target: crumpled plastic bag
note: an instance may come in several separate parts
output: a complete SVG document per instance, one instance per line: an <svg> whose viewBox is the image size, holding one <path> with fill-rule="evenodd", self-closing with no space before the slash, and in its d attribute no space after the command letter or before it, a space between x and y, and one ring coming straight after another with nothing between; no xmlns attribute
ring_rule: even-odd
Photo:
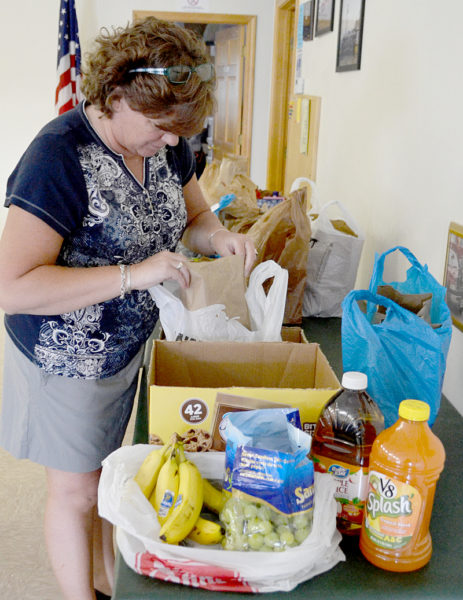
<svg viewBox="0 0 463 600"><path fill-rule="evenodd" d="M210 341L281 341L281 331L285 307L288 277L288 273L273 261L267 261L255 267L251 274L245 296L251 324L251 330L234 318L227 315L223 304L214 304L195 310L187 310L181 300L164 286L158 284L149 290L159 309L159 318L167 341L189 340ZM269 292L265 293L263 285L266 281L273 278Z"/></svg>
<svg viewBox="0 0 463 600"><path fill-rule="evenodd" d="M336 528L336 503L334 499L334 482L329 474L315 474L315 502L313 528L311 533L300 546L278 553L269 553L263 561L261 552L231 552L215 547L190 547L165 544L159 540L159 525L153 508L133 479L144 458L154 449L153 445L138 444L133 446L124 446L111 454L104 460L98 493L99 514L116 526L116 540L120 551L127 565L136 572L154 578L215 591L255 592L291 591L300 583L328 570L346 558L339 547L341 535ZM224 465L224 453L187 453L187 457L197 465L203 477L210 479L222 479Z"/></svg>

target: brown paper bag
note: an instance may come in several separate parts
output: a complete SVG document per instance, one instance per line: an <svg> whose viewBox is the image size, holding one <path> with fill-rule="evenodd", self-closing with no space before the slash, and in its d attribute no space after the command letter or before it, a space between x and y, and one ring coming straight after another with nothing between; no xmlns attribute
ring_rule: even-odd
<svg viewBox="0 0 463 600"><path fill-rule="evenodd" d="M256 194L257 187L247 175L246 170L247 161L242 157L224 157L221 162L215 160L206 167L199 181L200 187L207 202L211 206L219 202L223 195L234 194L235 198L231 204L220 211L219 218L226 228L233 232L245 233L262 213L257 204Z"/></svg>
<svg viewBox="0 0 463 600"><path fill-rule="evenodd" d="M247 175L241 174L236 174L227 189L227 193L234 194L236 198L226 207L220 211L219 217L226 228L232 231L245 234L263 213L257 204L256 193L257 187Z"/></svg>
<svg viewBox="0 0 463 600"><path fill-rule="evenodd" d="M215 160L208 164L207 164L198 182L206 202L211 206L219 201L222 194L224 194L223 187L219 190L220 184L219 174L220 172L220 162Z"/></svg>
<svg viewBox="0 0 463 600"><path fill-rule="evenodd" d="M307 262L311 233L310 219L307 214L307 192L305 187L291 193L287 198L264 213L254 224L247 233L253 240L258 251L257 259L255 264L268 260L273 260L288 271L288 290L284 320L285 324L299 324L302 320L302 308L307 272Z"/></svg>
<svg viewBox="0 0 463 600"><path fill-rule="evenodd" d="M221 197L234 191L229 188L237 175L245 175L247 162L243 157L224 157L220 162L215 160L208 164L198 182L200 187L207 202L211 206L219 202Z"/></svg>
<svg viewBox="0 0 463 600"><path fill-rule="evenodd" d="M190 286L185 289L181 288L179 295L185 308L191 311L215 304L224 304L227 318L239 317L239 322L249 329L251 328L247 304L245 299L246 285L246 280L244 272L244 256L233 255L226 257L203 261L189 261L188 266L191 276Z"/></svg>

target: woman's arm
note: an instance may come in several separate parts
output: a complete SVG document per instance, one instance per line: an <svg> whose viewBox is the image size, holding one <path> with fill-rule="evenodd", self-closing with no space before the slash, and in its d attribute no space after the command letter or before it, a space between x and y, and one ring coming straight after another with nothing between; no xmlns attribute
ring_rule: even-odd
<svg viewBox="0 0 463 600"><path fill-rule="evenodd" d="M12 204L8 210L7 219L0 242L0 305L6 313L51 314L59 314L72 311L119 296L121 291L121 273L118 265L83 268L72 268L55 265L64 239L49 226L37 217ZM184 287L189 284L189 273L187 269L177 269L180 262L186 263L186 258L178 254L167 252L161 252L138 264L131 266L131 289L147 289L167 279L175 279Z"/></svg>
<svg viewBox="0 0 463 600"><path fill-rule="evenodd" d="M237 233L231 232L224 227L205 201L195 175L183 189L188 215L188 225L183 237L183 241L187 247L196 252L206 255L218 254L222 256L237 254L245 256L245 271L248 275L256 259L256 253L253 241L247 236Z"/></svg>
<svg viewBox="0 0 463 600"><path fill-rule="evenodd" d="M58 266L56 262L63 240L62 236L39 218L12 204L8 210L8 215L0 242L0 306L8 314L24 313L48 315L69 312L119 296L121 291L121 273L118 265L78 268ZM209 210L195 177L184 187L189 223L184 238L187 245L195 251L208 255L217 253L222 256L240 254L245 256L245 270L248 275L255 260L255 250L252 240L243 235L230 232L222 226L216 216ZM177 280L182 287L189 286L190 276L187 268L178 268L180 263L187 263L187 258L180 254L164 251L130 267L131 289L145 290L168 279Z"/></svg>

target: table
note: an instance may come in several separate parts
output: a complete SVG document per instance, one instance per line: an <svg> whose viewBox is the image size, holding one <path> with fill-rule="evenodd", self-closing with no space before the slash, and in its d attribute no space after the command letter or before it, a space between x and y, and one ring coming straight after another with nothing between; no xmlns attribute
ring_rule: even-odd
<svg viewBox="0 0 463 600"><path fill-rule="evenodd" d="M462 499L458 483L463 464L463 418L444 396L439 414L432 429L442 441L446 450L446 463L437 487L431 525L433 544L433 555L430 563L420 570L412 573L393 573L381 570L364 559L358 548L358 540L344 539L340 545L346 556L346 561L339 563L332 569L300 585L289 593L283 592L255 595L281 599L291 597L291 600L359 600L364 598L418 600L463 599L463 526ZM116 579L113 600L155 599L218 600L237 599L237 594L232 592L213 592L161 581L138 575L127 566L119 553L116 559ZM340 337L340 319L334 318L325 319L305 318L302 324L309 342L318 342L339 378L342 372ZM138 407L137 420L133 443L147 443L147 396L141 392Z"/></svg>

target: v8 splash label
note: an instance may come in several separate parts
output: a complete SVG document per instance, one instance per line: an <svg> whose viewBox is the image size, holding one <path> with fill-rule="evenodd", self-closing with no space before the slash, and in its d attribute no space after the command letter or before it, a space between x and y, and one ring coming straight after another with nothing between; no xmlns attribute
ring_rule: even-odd
<svg viewBox="0 0 463 600"><path fill-rule="evenodd" d="M422 499L418 490L412 486L375 471L371 471L369 475L369 482L366 509L365 525L366 533L373 543L383 548L392 549L402 548L408 544L412 537L417 525L422 503Z"/></svg>

